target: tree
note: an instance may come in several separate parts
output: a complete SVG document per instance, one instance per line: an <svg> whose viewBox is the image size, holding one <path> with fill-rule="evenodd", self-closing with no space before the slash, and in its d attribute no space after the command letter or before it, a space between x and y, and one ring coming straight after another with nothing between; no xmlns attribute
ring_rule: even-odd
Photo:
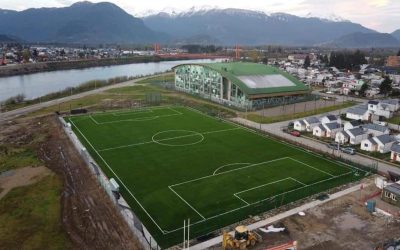
<svg viewBox="0 0 400 250"><path fill-rule="evenodd" d="M309 55L307 55L305 59L303 67L306 68L308 68L310 65L311 64Z"/></svg>
<svg viewBox="0 0 400 250"><path fill-rule="evenodd" d="M268 57L266 56L262 59L262 63L267 65L268 63Z"/></svg>
<svg viewBox="0 0 400 250"><path fill-rule="evenodd" d="M361 96L365 96L365 92L367 91L369 86L368 85L367 83L364 83L361 87L359 91L359 95Z"/></svg>
<svg viewBox="0 0 400 250"><path fill-rule="evenodd" d="M381 84L379 88L380 89L380 93L386 96L391 92L392 88L392 80L387 76L385 76L384 80Z"/></svg>
<svg viewBox="0 0 400 250"><path fill-rule="evenodd" d="M400 56L400 49L397 54L397 56Z"/></svg>
<svg viewBox="0 0 400 250"><path fill-rule="evenodd" d="M24 49L22 53L22 55L24 62L29 62L30 57L31 59L31 54L29 50L30 49Z"/></svg>

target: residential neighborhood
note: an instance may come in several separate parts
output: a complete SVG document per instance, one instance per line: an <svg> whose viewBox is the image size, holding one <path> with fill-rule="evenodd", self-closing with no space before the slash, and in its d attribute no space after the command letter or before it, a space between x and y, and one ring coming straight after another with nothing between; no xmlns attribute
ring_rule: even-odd
<svg viewBox="0 0 400 250"><path fill-rule="evenodd" d="M384 99L382 100L372 100L368 101L364 104L349 108L343 116L328 114L319 117L315 116L297 120L293 122L293 129L303 133L305 136L309 135L317 139L325 141L329 140L343 146L347 145L356 149L361 153L369 153L390 154L391 161L399 162L400 146L400 139L399 132L389 128L388 123L383 121L392 117L394 113L400 109L400 99Z"/></svg>

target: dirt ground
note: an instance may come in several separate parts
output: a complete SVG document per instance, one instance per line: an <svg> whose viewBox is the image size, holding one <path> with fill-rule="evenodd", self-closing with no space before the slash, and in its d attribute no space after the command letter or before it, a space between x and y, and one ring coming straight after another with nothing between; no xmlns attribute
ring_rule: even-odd
<svg viewBox="0 0 400 250"><path fill-rule="evenodd" d="M18 187L30 185L35 183L40 180L44 177L52 173L49 169L43 166L38 167L28 167L12 170L5 172L0 175L0 187L2 190L0 193L0 200L12 189Z"/></svg>
<svg viewBox="0 0 400 250"><path fill-rule="evenodd" d="M96 180L86 166L61 128L55 116L49 116L33 119L22 119L0 125L0 141L6 144L19 145L33 144L40 160L45 167L23 168L3 172L0 178L0 190L2 196L10 189L23 184L28 185L42 176L54 173L60 176L63 181L63 191L60 195L62 211L60 215L60 220L71 242L74 249L141 249L136 238L105 192L101 189Z"/></svg>
<svg viewBox="0 0 400 250"><path fill-rule="evenodd" d="M365 197L376 192L378 190L373 184L361 192L358 191L315 208L305 211L306 215L304 217L297 215L285 219L274 225L276 227L284 227L287 229L282 233L264 233L258 230L258 232L263 238L263 242L253 249L263 249L285 243L294 240L298 241L298 249L309 250L325 249L334 250L373 249L388 240L395 238L400 238L400 218L394 219L388 219L386 216L370 214L360 200L360 197ZM398 209L400 212L399 208L392 207L392 210Z"/></svg>

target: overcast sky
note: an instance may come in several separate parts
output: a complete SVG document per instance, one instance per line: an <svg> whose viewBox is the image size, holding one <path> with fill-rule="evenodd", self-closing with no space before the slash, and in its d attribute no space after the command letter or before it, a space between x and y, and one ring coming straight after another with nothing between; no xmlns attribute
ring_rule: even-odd
<svg viewBox="0 0 400 250"><path fill-rule="evenodd" d="M194 6L215 6L221 8L239 8L257 10L261 10L269 13L274 12L283 12L302 16L306 16L309 12L314 16L320 16L325 17L333 14L340 17L363 25L381 32L391 32L400 28L400 0L147 0L143 1L127 0L90 0L93 2L100 2L105 1L112 2L121 7L129 13L136 16L151 11L157 12L166 9L186 10ZM28 8L49 7L67 7L78 0L0 0L0 8L4 9L23 10Z"/></svg>

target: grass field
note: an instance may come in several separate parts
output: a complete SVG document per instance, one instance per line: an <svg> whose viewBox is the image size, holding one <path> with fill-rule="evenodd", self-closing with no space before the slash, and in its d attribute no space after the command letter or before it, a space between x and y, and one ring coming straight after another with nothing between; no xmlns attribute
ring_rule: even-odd
<svg viewBox="0 0 400 250"><path fill-rule="evenodd" d="M182 241L183 220L190 218L191 224L191 237L197 237L254 215L363 177L366 173L361 170L319 156L276 140L261 135L231 123L210 117L185 107L157 107L153 108L108 112L65 118L73 125L73 129L87 149L109 177L114 177L120 184L122 194L153 236L162 247L169 247Z"/></svg>

